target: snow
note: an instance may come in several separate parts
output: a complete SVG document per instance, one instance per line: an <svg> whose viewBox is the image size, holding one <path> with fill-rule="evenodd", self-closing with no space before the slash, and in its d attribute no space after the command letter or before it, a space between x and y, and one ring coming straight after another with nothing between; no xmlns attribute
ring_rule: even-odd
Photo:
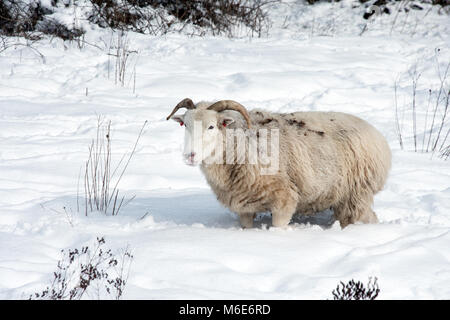
<svg viewBox="0 0 450 320"><path fill-rule="evenodd" d="M275 18L273 32L265 39L198 38L175 34L156 37L129 33L130 48L139 52L131 56L124 88L114 83L114 60L103 51L88 45L79 50L77 44L54 39L33 44L45 57L45 62L32 50L19 46L0 53L0 299L21 299L48 286L62 250L92 244L96 237L104 236L109 247L119 249L129 245L134 255L124 299L332 299L331 292L339 282L353 278L365 282L376 275L381 289L379 299L450 299L450 163L430 154L412 152L410 122L405 122L405 150L400 149L395 128L394 105L394 83L400 76L399 95L406 101L412 86L407 74L415 63L423 73L417 101L426 101L429 87L437 86L436 65L436 47L441 67L450 60L450 21L433 10L413 34L394 30L392 34L373 22L362 36L349 26L356 14L343 9L334 10L338 3L324 3L316 7L277 8L272 14ZM287 229L271 228L269 215L260 216L253 230L241 230L237 217L219 204L198 168L186 167L181 160L183 130L174 122L165 120L172 107L185 96L197 100L234 99L250 108L262 108L273 111L328 110L348 112L368 120L386 136L393 151L393 166L385 189L375 197L374 209L381 223L373 225L352 225L342 230L328 211L309 218L296 218ZM98 114L112 121L113 156L117 162L124 153L129 153L145 120L149 121L120 186L121 192L128 197L137 196L116 217L94 212L85 217L83 208L77 213L77 188L80 172L88 155L88 145L95 136ZM299 21L306 9L316 17L317 28L339 15L343 21L340 29L324 36L294 24L283 28L284 13L290 13L289 21ZM110 32L93 28L86 36L86 40L101 46L111 38ZM419 105L418 121L424 121L425 106ZM392 16L381 18L384 25L393 20ZM133 70L136 69L136 86L133 94Z"/></svg>

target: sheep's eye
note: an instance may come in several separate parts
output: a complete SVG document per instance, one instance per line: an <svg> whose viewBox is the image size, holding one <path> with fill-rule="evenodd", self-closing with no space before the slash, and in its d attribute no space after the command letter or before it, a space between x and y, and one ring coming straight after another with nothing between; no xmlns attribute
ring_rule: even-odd
<svg viewBox="0 0 450 320"><path fill-rule="evenodd" d="M209 126L208 130L209 128L209 130L214 129L214 126L210 125L212 126Z"/></svg>

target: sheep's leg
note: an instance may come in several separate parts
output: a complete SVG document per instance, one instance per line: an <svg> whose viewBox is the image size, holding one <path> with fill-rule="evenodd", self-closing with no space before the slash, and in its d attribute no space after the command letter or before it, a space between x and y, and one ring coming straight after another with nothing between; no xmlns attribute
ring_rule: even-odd
<svg viewBox="0 0 450 320"><path fill-rule="evenodd" d="M340 223L341 228L344 228L348 225L354 222L352 219L352 216L349 208L348 203L342 203L337 206L333 207L333 208L335 219L339 221Z"/></svg>
<svg viewBox="0 0 450 320"><path fill-rule="evenodd" d="M273 190L271 194L272 198L271 206L270 210L272 214L272 226L277 227L286 227L290 222L292 217L295 213L297 208L298 199L298 195L295 191L291 189L289 185L287 186L282 183L272 183L269 188Z"/></svg>
<svg viewBox="0 0 450 320"><path fill-rule="evenodd" d="M290 214L283 212L274 212L276 211L272 212L272 225L275 227L286 227L289 223L293 215L292 213Z"/></svg>
<svg viewBox="0 0 450 320"><path fill-rule="evenodd" d="M367 208L360 216L357 221L364 223L377 223L379 222L377 217L375 213L371 208Z"/></svg>
<svg viewBox="0 0 450 320"><path fill-rule="evenodd" d="M244 228L252 228L253 226L254 219L256 215L257 214L251 213L242 213L244 214L239 214L240 222L241 226Z"/></svg>
<svg viewBox="0 0 450 320"><path fill-rule="evenodd" d="M288 200L281 206L277 206L275 207L271 210L272 214L272 225L275 227L286 227L289 223L296 210L296 205L297 205L296 201L292 200Z"/></svg>
<svg viewBox="0 0 450 320"><path fill-rule="evenodd" d="M339 221L342 228L344 228L348 225L356 222L367 223L377 223L378 219L376 215L371 208L373 200L373 196L368 196L364 199L357 199L353 198L333 208L334 210L335 218Z"/></svg>

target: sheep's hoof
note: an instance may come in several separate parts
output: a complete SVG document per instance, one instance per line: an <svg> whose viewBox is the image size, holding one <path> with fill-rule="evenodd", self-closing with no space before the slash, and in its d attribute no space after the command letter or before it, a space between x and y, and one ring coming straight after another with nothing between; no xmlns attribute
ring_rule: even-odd
<svg viewBox="0 0 450 320"><path fill-rule="evenodd" d="M276 216L272 215L272 226L275 227L283 228L287 227L290 222L291 218L291 216Z"/></svg>

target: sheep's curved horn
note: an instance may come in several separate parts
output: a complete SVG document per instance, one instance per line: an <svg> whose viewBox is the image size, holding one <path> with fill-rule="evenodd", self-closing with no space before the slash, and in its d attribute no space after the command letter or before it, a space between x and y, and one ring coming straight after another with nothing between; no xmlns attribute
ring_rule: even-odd
<svg viewBox="0 0 450 320"><path fill-rule="evenodd" d="M170 114L166 119L167 120L168 120L181 108L191 109L195 109L195 106L193 102L190 98L185 98L185 99L178 103Z"/></svg>
<svg viewBox="0 0 450 320"><path fill-rule="evenodd" d="M251 128L251 122L250 117L245 107L239 103L235 101L231 100L222 100L213 104L206 109L213 110L219 112L221 112L225 110L233 110L238 112L241 113L247 123L248 128Z"/></svg>

